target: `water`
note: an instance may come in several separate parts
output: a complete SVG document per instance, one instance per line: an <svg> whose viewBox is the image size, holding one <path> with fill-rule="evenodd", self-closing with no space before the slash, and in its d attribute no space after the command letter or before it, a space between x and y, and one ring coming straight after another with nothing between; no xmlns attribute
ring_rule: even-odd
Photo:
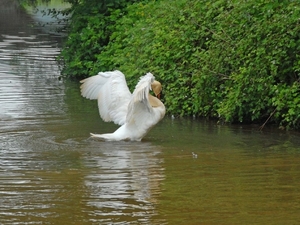
<svg viewBox="0 0 300 225"><path fill-rule="evenodd" d="M79 83L59 80L60 73L55 58L60 52L61 37L52 32L46 34L44 28L34 27L32 18L23 12L13 10L1 18L7 26L0 26L0 198L0 224L218 224L300 224L300 133L286 132L270 129L259 132L257 126L220 126L213 122L189 119L172 119L167 117L150 132L142 142L103 142L90 139L89 132L102 133L114 131L118 126L100 121L95 102L86 100L79 95Z"/></svg>

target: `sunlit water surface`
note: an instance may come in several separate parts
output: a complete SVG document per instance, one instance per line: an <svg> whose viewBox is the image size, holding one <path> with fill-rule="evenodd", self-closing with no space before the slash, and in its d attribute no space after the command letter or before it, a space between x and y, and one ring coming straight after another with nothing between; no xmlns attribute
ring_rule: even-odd
<svg viewBox="0 0 300 225"><path fill-rule="evenodd" d="M117 126L101 122L97 110L96 102L85 100L80 95L78 82L59 81L60 74L55 58L59 54L61 38L54 34L46 34L43 30L30 25L34 23L27 14L19 12L6 20L7 26L1 26L0 37L0 224L229 224L300 224L300 133L290 133L267 129L260 133L256 127L220 126L212 122L189 119L171 119L167 117L147 135L143 142L103 142L90 139L89 132L101 133L114 131Z"/></svg>

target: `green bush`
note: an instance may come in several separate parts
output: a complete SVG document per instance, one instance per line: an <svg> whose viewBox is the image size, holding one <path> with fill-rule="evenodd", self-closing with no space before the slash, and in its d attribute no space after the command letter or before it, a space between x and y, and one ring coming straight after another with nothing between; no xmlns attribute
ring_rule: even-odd
<svg viewBox="0 0 300 225"><path fill-rule="evenodd" d="M300 76L300 1L287 0L282 2L249 0L239 1L218 0L214 1L202 0L189 1L183 0L161 0L136 3L127 6L126 11L116 8L105 16L105 21L114 21L105 35L94 26L102 21L92 15L86 15L90 25L81 30L80 41L75 39L75 43L81 43L86 47L77 49L71 52L79 51L69 59L70 65L74 63L77 67L69 67L67 71L79 68L74 74L89 75L94 74L99 71L119 69L126 74L132 89L139 76L150 71L164 84L164 101L169 113L177 115L193 115L217 118L229 122L257 122L261 123L267 120L283 127L300 129L300 92L299 88ZM101 41L100 47L96 44L105 37L105 41ZM98 47L93 50L89 50L88 46ZM76 34L71 33L69 38Z"/></svg>
<svg viewBox="0 0 300 225"><path fill-rule="evenodd" d="M222 14L217 18L220 29L216 33L216 40L210 47L210 51L215 51L227 64L226 68L231 68L228 78L225 83L224 100L220 102L218 112L227 121L238 121L243 122L260 121L266 118L276 109L277 113L273 116L272 120L288 126L293 125L285 117L283 112L290 107L297 108L300 114L299 105L292 106L287 104L286 100L280 96L280 89L288 90L292 87L299 90L299 68L300 32L299 22L300 12L299 3L286 1L283 3L278 3L270 1L246 1L233 4L230 11ZM226 38L223 42L224 52L216 44L222 42L219 37ZM284 107L280 106L280 102L285 103ZM225 58L229 56L229 61ZM294 97L299 99L299 95Z"/></svg>
<svg viewBox="0 0 300 225"><path fill-rule="evenodd" d="M70 23L68 27L68 36L66 40L59 59L62 65L62 73L64 77L73 78L81 78L95 73L95 62L97 56L109 42L109 38L114 28L115 21L122 17L126 12L125 10L127 5L139 0L100 0L102 1L94 0L67 0L72 6L70 10ZM113 16L109 16L116 10L120 13Z"/></svg>

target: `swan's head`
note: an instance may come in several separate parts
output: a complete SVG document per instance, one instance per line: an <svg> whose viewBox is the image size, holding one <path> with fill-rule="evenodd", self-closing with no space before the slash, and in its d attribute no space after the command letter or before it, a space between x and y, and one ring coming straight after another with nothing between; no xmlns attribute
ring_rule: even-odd
<svg viewBox="0 0 300 225"><path fill-rule="evenodd" d="M162 91L162 87L161 83L155 80L154 80L151 85L151 87L155 95L158 99L160 99L161 91Z"/></svg>

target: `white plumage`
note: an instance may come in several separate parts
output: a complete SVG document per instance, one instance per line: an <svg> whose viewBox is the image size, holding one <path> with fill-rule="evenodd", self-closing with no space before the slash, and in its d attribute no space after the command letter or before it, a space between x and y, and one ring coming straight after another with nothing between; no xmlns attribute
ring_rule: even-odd
<svg viewBox="0 0 300 225"><path fill-rule="evenodd" d="M82 96L91 99L98 99L98 104L99 112L102 119L107 122L112 121L120 126L114 133L100 134L90 134L94 137L114 141L125 140L140 141L149 131L149 130L163 118L165 114L165 107L159 99L149 94L149 90L153 89L156 96L159 96L161 91L161 85L150 72L141 77L133 93L130 92L127 85L124 74L119 71L110 71L108 72L100 72L98 75L90 77L81 81L81 92Z"/></svg>

